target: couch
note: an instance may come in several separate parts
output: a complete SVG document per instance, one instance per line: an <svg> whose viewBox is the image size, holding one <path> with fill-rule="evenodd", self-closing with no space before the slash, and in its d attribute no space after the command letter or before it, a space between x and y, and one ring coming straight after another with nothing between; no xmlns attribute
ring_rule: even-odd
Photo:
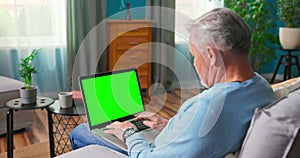
<svg viewBox="0 0 300 158"><path fill-rule="evenodd" d="M25 85L24 84L24 83L17 80L2 76L0 76L0 135L5 134L6 132L6 113L8 109L4 107L5 102L6 102L12 99L20 97L19 92L19 88ZM19 130L24 128L29 127L33 124L33 113L32 109L27 111L19 111L14 113L14 130Z"/></svg>
<svg viewBox="0 0 300 158"><path fill-rule="evenodd" d="M272 85L277 100L273 103L261 109L256 109L256 110L245 138L243 142L241 150L238 152L226 155L226 158L299 158L300 156L300 119L300 77ZM103 157L116 157L125 158L126 156L120 154L110 149L100 146L92 145L58 156L58 158L79 158L86 154L90 158L95 158L100 156L98 155L103 155Z"/></svg>

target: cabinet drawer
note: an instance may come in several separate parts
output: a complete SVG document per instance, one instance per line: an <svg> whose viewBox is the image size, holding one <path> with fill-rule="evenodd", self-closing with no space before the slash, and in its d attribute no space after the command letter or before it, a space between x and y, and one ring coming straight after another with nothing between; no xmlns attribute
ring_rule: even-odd
<svg viewBox="0 0 300 158"><path fill-rule="evenodd" d="M136 68L139 64L134 63L128 64L129 63L126 64L121 62L117 62L117 63L113 65L112 70L118 70L132 68Z"/></svg>
<svg viewBox="0 0 300 158"><path fill-rule="evenodd" d="M118 24L116 27L117 33L116 31L117 35L116 33L117 36L121 35L128 36L148 36L150 34L150 30L148 29L152 29L148 26L150 25L140 24Z"/></svg>
<svg viewBox="0 0 300 158"><path fill-rule="evenodd" d="M139 66L137 70L138 70L138 75L141 76L148 76L149 74L149 64L144 64L140 66Z"/></svg>
<svg viewBox="0 0 300 158"><path fill-rule="evenodd" d="M154 21L148 20L107 20L108 32L109 47L108 60L108 66L109 70L117 70L131 68L136 68L139 76L140 84L142 89L149 89L151 82L151 72L152 50L152 25Z"/></svg>
<svg viewBox="0 0 300 158"><path fill-rule="evenodd" d="M147 62L142 62L138 61L129 63L130 62L124 62L126 61L121 59L119 60L115 63L113 67L118 69L122 69L133 68L133 67L138 68L136 67L140 68L138 67L143 66L143 64L147 64L150 62L145 61ZM144 69L146 68L141 67Z"/></svg>
<svg viewBox="0 0 300 158"><path fill-rule="evenodd" d="M150 62L150 59L149 54L147 50L130 50L125 52L123 51L117 51L116 54L116 59L115 63L122 63L126 64L131 63L145 63Z"/></svg>
<svg viewBox="0 0 300 158"><path fill-rule="evenodd" d="M142 64L130 64L126 63L128 64L118 64L114 65L113 71L114 70L118 70L132 68L137 68L138 74L140 76L148 76L150 72L149 71L149 64L147 63L140 65Z"/></svg>
<svg viewBox="0 0 300 158"><path fill-rule="evenodd" d="M139 76L140 87L143 89L146 88L150 87L148 86L150 85L148 76Z"/></svg>
<svg viewBox="0 0 300 158"><path fill-rule="evenodd" d="M121 37L117 38L115 42L116 42L117 48L119 50L127 50L133 47L136 47L136 49L149 49L149 44L142 44L144 43L148 43L149 41L147 37L140 36L142 37Z"/></svg>

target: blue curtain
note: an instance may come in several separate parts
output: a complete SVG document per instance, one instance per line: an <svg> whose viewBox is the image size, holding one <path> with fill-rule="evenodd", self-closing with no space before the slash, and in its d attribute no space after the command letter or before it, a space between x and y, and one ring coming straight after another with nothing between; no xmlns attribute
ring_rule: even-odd
<svg viewBox="0 0 300 158"><path fill-rule="evenodd" d="M39 71L38 73L33 75L33 85L38 86L38 96L45 96L50 97L56 99L57 97L57 93L61 91L66 91L69 89L67 81L67 65L66 61L67 61L66 48L43 48L41 53L36 57L34 61L34 65L36 66ZM0 75L16 79L22 81L18 74L18 68L19 70L18 64L21 57L24 57L30 53L27 49L19 50L12 49L10 50L0 50Z"/></svg>
<svg viewBox="0 0 300 158"><path fill-rule="evenodd" d="M91 30L97 27L97 26L106 16L106 0L71 0L67 2L67 38L68 74L68 81L70 89L75 90L79 90L78 77L80 75L95 73L94 69L98 69L98 71L106 71L107 62L107 58L106 53L102 56L99 62L98 68L92 67L91 61L93 61L101 52L97 51L102 49L101 44L105 44L104 43L106 36L103 34L99 33L99 36L95 37L95 39L92 39L92 35L88 36ZM76 57L78 54L78 52L82 52L81 54L84 58ZM80 58L80 62L76 63L76 58L79 60ZM83 40L87 37L87 41ZM96 31L91 34L97 33ZM92 40L88 42L88 40ZM81 44L82 46L80 50Z"/></svg>

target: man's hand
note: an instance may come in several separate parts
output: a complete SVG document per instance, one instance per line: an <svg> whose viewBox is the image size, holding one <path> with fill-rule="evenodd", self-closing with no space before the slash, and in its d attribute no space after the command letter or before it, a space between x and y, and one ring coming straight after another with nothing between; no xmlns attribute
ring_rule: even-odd
<svg viewBox="0 0 300 158"><path fill-rule="evenodd" d="M166 125L168 122L168 120L162 117L157 114L148 112L143 112L138 114L137 113L135 120L142 120L140 119L144 120L143 123L151 128L156 129L154 130L159 130L159 131L163 129Z"/></svg>
<svg viewBox="0 0 300 158"><path fill-rule="evenodd" d="M136 130L137 130L136 126L131 123L127 121L123 122L120 122L116 121L111 124L106 126L106 131L105 129L104 133L116 135L115 136L122 141L126 141L123 138L123 134L125 130L131 127L132 127Z"/></svg>

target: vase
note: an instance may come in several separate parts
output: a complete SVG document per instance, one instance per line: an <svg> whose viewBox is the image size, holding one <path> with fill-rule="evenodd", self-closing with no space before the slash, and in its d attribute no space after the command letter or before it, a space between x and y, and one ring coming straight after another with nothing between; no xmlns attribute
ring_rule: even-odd
<svg viewBox="0 0 300 158"><path fill-rule="evenodd" d="M127 3L127 9L126 16L126 20L131 20L131 16L130 7L130 3Z"/></svg>
<svg viewBox="0 0 300 158"><path fill-rule="evenodd" d="M283 49L297 49L295 48L299 47L300 39L300 28L292 28L280 27L279 30L279 40L281 45Z"/></svg>

